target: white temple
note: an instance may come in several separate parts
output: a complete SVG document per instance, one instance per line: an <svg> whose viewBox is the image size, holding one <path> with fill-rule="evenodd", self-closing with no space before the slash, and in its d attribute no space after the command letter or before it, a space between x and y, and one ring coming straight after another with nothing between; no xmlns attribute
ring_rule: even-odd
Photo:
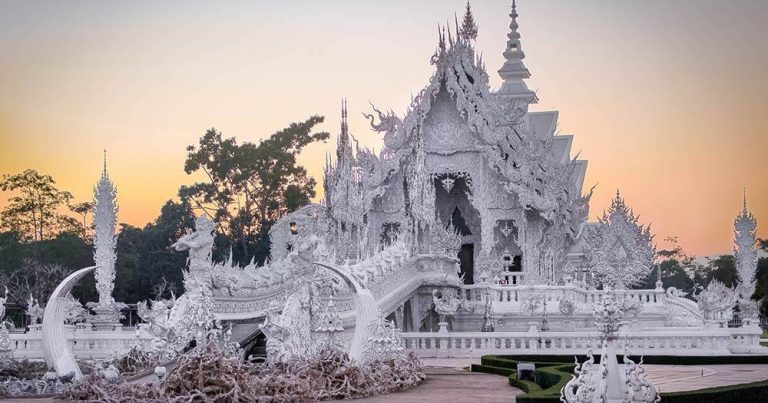
<svg viewBox="0 0 768 403"><path fill-rule="evenodd" d="M469 356L490 353L531 354L579 354L603 348L592 315L607 298L621 306L624 324L616 335L617 349L629 348L633 354L716 355L763 353L752 294L755 268L755 221L745 204L736 221L736 253L742 285L735 291L715 282L692 300L674 288L632 289L652 272L655 252L650 228L640 223L619 193L598 222L587 222L592 192L583 190L587 162L571 155L573 136L556 134L558 113L528 111L539 98L525 85L530 73L526 66L514 3L498 89L491 89L486 69L473 44L477 31L466 26L440 30L436 51L430 59L436 71L402 116L374 109L375 115L365 115L374 131L383 135L384 148L378 153L357 146L348 130L346 101L342 105L342 121L335 154L328 157L324 173L324 202L308 205L278 220L270 231L271 258L263 267L211 262L214 224L202 216L196 223L196 231L181 238L174 248L190 252L183 296L171 301L153 301L151 309L143 304L140 313L151 329L135 339L144 342L176 338L177 347L187 342L179 337L194 337L193 325L210 316L233 325L248 354L254 354L266 336L268 354L281 358L312 350L322 343L340 343L358 360L371 353L372 334L387 333L403 347L425 357ZM114 189L105 172L97 189L96 245L97 281L101 304L114 304L111 295L114 273ZM32 359L35 353L27 347L37 334L26 335L14 355ZM727 327L738 302L741 314L739 327ZM110 340L121 333L93 335ZM130 338L121 336L125 348Z"/></svg>
<svg viewBox="0 0 768 403"><path fill-rule="evenodd" d="M271 260L265 267L216 264L195 273L193 287L203 286L213 297L215 313L219 319L257 324L269 317L262 329L274 345L290 339L293 331L300 339L324 326L289 317L306 311L325 312L330 299L344 330L337 338L350 342L359 301L338 277L327 284L315 277L319 266L345 273L372 294L378 313L392 321L401 332L404 346L427 356L467 355L479 351L532 351L555 354L585 351L586 347L598 347L592 320L594 307L608 295L622 302L628 322L621 339L637 354L723 354L761 352L755 311L747 313L743 327L727 328L732 303L717 316L705 313L721 309L722 299L710 304L706 291L698 304L674 289L664 290L659 280L654 289L631 289L652 273L655 250L650 228L640 223L619 193L601 219L587 223L591 193L583 189L587 162L571 155L572 136L556 134L558 112L531 112L528 107L539 100L524 82L531 76L525 65L517 11L513 4L499 89L491 90L485 66L473 47L476 31L464 26L440 30L436 52L430 59L436 71L402 116L374 109L375 114L364 114L374 131L383 134L384 148L378 153L359 147L349 134L347 104L342 102L342 121L335 154L328 156L324 176L325 201L304 207L280 219L271 229ZM737 219L737 250L746 272L755 272L747 251L754 250L754 228L747 217ZM308 322L306 329L274 324ZM718 293L716 283L708 292Z"/></svg>

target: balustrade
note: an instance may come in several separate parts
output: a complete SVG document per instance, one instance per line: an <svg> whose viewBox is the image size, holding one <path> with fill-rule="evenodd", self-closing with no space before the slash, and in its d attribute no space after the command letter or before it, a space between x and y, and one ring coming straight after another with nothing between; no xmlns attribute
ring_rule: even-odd
<svg viewBox="0 0 768 403"><path fill-rule="evenodd" d="M403 347L422 357L463 357L481 354L523 354L584 355L589 348L596 352L600 347L598 332L500 332L492 333L470 332L457 333L402 333L401 338ZM691 355L727 355L732 353L728 349L743 344L745 340L734 338L728 331L680 330L671 331L656 331L623 333L619 339L619 346L626 346L632 355L655 355L668 354Z"/></svg>

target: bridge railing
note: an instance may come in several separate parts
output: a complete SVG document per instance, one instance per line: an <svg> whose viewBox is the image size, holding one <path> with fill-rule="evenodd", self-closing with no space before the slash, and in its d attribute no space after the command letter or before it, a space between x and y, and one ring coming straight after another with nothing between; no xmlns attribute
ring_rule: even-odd
<svg viewBox="0 0 768 403"><path fill-rule="evenodd" d="M472 305L485 305L485 295L489 295L495 308L509 308L521 305L531 292L545 298L552 309L556 309L557 303L563 298L574 301L579 306L586 307L601 302L605 295L612 295L619 300L636 301L643 305L650 304L661 304L666 296L663 290L657 289L633 290L592 290L573 285L559 286L537 285L519 285L515 286L501 285L463 285L462 290L467 301Z"/></svg>
<svg viewBox="0 0 768 403"><path fill-rule="evenodd" d="M424 358L441 357L465 357L492 354L576 355L584 355L588 349L598 353L600 345L598 332L458 332L456 333L401 333L401 343L404 348ZM701 329L678 328L661 331L635 331L627 332L620 337L618 344L622 348L626 346L632 355L728 355L734 353L747 353L738 349L747 346L757 346L751 339L760 335L745 334L740 337L725 329ZM756 347L764 349L764 353L768 353L768 348Z"/></svg>
<svg viewBox="0 0 768 403"><path fill-rule="evenodd" d="M140 333L140 337L136 337L135 328L124 327L112 332L92 330L74 326L65 326L67 342L76 358L81 359L102 359L128 352L133 347L138 344L145 348L149 348L151 337L144 332ZM10 333L12 357L16 359L40 360L44 358L42 339L42 334L38 325L32 327L28 333Z"/></svg>

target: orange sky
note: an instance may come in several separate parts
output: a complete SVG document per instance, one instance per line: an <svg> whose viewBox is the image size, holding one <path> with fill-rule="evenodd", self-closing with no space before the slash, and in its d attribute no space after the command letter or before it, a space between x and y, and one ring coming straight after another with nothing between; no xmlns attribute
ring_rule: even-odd
<svg viewBox="0 0 768 403"><path fill-rule="evenodd" d="M368 100L401 113L433 72L428 62L437 42L436 25L463 13L463 0L331 1L254 2L42 1L5 0L0 7L0 173L15 173L29 167L53 175L61 186L85 201L99 175L102 149L108 149L111 175L119 187L120 221L140 225L156 217L163 202L175 196L178 186L193 181L182 171L186 145L193 144L211 125L242 141L254 141L314 113L327 116L323 129L337 133L340 98L349 98L351 129L363 144L380 147L380 136L370 131L359 112L368 110ZM518 10L526 62L534 77L529 83L542 100L533 110L559 109L561 133L575 134L574 152L589 160L586 186L597 184L590 216L600 215L618 186L642 221L652 224L658 240L675 234L690 254L707 255L731 250L733 218L740 208L742 186L748 187L749 203L759 222L768 219L768 187L764 178L768 169L768 101L768 29L763 22L768 15L768 1L590 1L520 0ZM472 2L480 30L477 47L483 54L495 87L509 24L507 0ZM319 181L324 155L332 143L310 146L301 159ZM768 238L768 224L759 226L758 234Z"/></svg>

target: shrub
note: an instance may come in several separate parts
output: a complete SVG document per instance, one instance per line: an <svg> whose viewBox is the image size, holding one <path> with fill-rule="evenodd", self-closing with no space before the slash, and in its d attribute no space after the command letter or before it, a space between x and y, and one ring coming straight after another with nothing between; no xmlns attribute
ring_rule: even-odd
<svg viewBox="0 0 768 403"><path fill-rule="evenodd" d="M573 357L561 356L482 356L481 361L482 365L472 365L472 371L489 373L508 376L510 385L523 390L525 394L516 396L516 401L522 403L560 403L560 391L573 376L574 364L564 364L563 362L572 362ZM697 402L720 403L764 402L768 393L768 380L752 383L705 389L694 391L662 393L662 401L672 403L692 403ZM643 362L655 364L697 365L706 364L745 364L768 363L768 356L731 356L703 357L645 356ZM536 383L517 380L515 369L518 362L534 362L536 366ZM584 361L584 357L578 357L580 361ZM595 356L597 363L600 356Z"/></svg>
<svg viewBox="0 0 768 403"><path fill-rule="evenodd" d="M697 402L720 403L734 403L761 402L765 401L768 396L768 381L762 381L751 383L712 388L693 391L666 393L662 393L661 397L663 402L676 403L692 403Z"/></svg>

